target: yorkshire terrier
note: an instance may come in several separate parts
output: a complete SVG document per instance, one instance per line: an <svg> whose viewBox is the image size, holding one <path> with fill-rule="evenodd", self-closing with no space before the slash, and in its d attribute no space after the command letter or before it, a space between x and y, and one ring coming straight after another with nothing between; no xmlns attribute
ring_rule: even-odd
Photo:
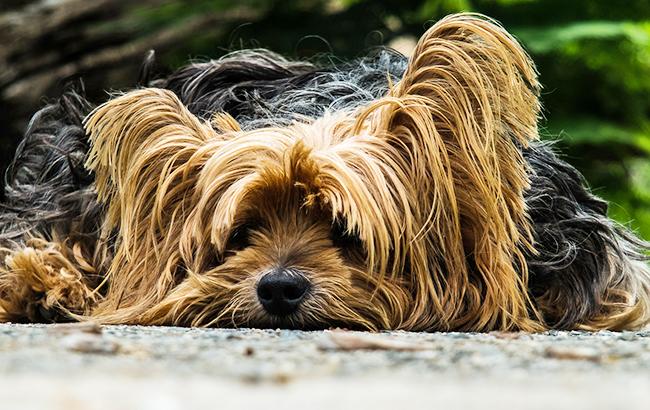
<svg viewBox="0 0 650 410"><path fill-rule="evenodd" d="M217 60L187 65L166 78L145 78L143 87L115 96L96 108L72 90L34 115L6 176L6 199L0 215L0 318L7 321L45 321L94 320L102 323L195 326L277 327L315 329L336 326L368 330L465 331L571 329L635 329L650 322L650 271L646 263L648 245L606 216L607 204L588 190L580 173L556 156L549 144L539 141L540 88L535 67L521 45L497 23L481 15L461 14L443 18L423 35L410 58L386 49L354 62L322 67L288 60L267 50L237 51Z"/></svg>

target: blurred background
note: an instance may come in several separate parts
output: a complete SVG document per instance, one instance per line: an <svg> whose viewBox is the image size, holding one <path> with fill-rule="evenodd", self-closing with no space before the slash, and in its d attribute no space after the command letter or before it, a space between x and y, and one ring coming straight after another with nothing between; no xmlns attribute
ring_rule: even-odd
<svg viewBox="0 0 650 410"><path fill-rule="evenodd" d="M408 54L420 34L438 18L452 12L473 11L484 13L497 19L522 42L537 64L544 87L545 118L542 124L543 137L556 140L566 159L582 171L596 193L611 201L610 215L650 238L650 0L644 0L371 0L187 0L0 0L0 171L4 170L31 115L48 99L54 98L68 82L83 77L89 100L100 103L106 96L105 90L129 87L135 85L141 60L149 49L155 49L160 75L191 60L217 57L229 51L249 47L267 47L292 58L310 58L331 54L346 59L362 55L375 46L390 46Z"/></svg>

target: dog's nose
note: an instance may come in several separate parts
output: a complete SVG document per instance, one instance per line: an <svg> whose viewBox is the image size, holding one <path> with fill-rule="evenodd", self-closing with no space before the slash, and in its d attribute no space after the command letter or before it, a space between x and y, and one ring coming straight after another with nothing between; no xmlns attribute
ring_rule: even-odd
<svg viewBox="0 0 650 410"><path fill-rule="evenodd" d="M257 286L257 292L258 298L263 307L269 314L277 316L288 316L296 311L308 292L310 285L306 278L300 274L292 271L284 270L279 270L267 274L260 280Z"/></svg>

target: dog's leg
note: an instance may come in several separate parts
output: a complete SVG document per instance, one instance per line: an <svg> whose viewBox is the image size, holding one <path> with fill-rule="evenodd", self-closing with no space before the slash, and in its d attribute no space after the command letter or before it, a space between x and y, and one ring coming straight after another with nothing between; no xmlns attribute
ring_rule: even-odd
<svg viewBox="0 0 650 410"><path fill-rule="evenodd" d="M70 249L64 244L38 239L29 239L24 246L17 249L4 251L4 260L0 268L0 319L7 321L47 322L73 320L76 315L87 315L99 297L87 283L87 278L94 273L92 268L74 248Z"/></svg>
<svg viewBox="0 0 650 410"><path fill-rule="evenodd" d="M622 330L637 329L647 327L650 322L650 268L638 249L630 246L634 243L629 241L629 233L624 233L617 238L620 248L612 251L610 255L610 271L606 288L599 300L599 308L595 315L579 325L579 327L586 330Z"/></svg>

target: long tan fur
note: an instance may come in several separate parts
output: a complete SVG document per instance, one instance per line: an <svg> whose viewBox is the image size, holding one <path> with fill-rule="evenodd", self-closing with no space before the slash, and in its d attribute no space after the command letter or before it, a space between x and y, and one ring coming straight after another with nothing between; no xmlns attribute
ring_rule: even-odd
<svg viewBox="0 0 650 410"><path fill-rule="evenodd" d="M350 231L358 233L367 248L365 264L370 277L406 280L410 300L397 317L386 318L386 325L420 329L535 329L528 315L531 305L525 292L526 280L522 249L531 243L522 196L528 182L519 146L536 137L538 109L536 75L527 55L504 30L492 22L468 15L441 20L421 38L404 79L394 87L389 96L356 114L356 119L334 117L286 130L267 130L230 136L237 142L222 145L212 128L193 117L171 93L152 89L132 92L97 109L86 123L94 145L87 165L96 172L99 197L109 203L105 234L117 227L119 246L109 272L110 292L95 313L112 315L116 311L138 314L163 299L177 283L179 264L192 273L193 252L206 252L190 243L207 237L218 250L252 186L266 183L273 167L286 168L286 153L307 150L302 160L314 169L305 182L287 178L286 184L302 184L310 201L318 200L335 217L346 220ZM269 156L263 166L247 155ZM406 263L411 267L411 277L400 278ZM323 128L331 128L330 135L324 135Z"/></svg>
<svg viewBox="0 0 650 410"><path fill-rule="evenodd" d="M86 166L95 173L98 199L107 205L102 237L115 248L92 303L70 311L108 323L204 325L275 325L258 304L254 289L262 276L276 265L297 269L309 276L314 288L302 312L291 318L293 326L343 325L371 329L451 330L541 330L547 326L528 295L528 276L524 252L535 252L523 193L530 183L521 150L537 137L539 83L532 61L513 38L495 22L469 13L444 18L421 37L402 80L384 98L353 112L337 112L286 127L273 127L244 131L230 115L215 112L211 122L198 119L171 92L153 88L141 89L116 97L93 111L85 123L92 145ZM334 247L331 230L340 223L345 234L361 241L341 249ZM256 221L247 248L232 245L239 229L251 221Z"/></svg>

